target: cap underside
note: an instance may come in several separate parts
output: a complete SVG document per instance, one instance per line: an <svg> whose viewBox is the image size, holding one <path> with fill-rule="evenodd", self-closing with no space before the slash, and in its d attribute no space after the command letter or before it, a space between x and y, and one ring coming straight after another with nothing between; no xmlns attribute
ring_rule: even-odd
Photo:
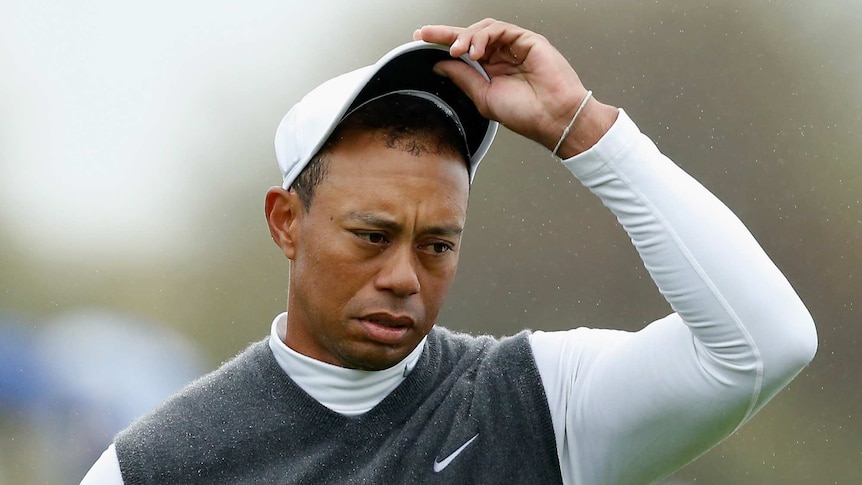
<svg viewBox="0 0 862 485"><path fill-rule="evenodd" d="M371 99L394 91L407 90L414 90L432 93L446 102L457 114L464 129L469 153L476 154L484 139L490 122L480 114L469 97L450 80L433 72L432 69L436 62L453 59L446 50L432 49L421 49L402 54L391 60L374 75L360 92L346 112L350 112L356 107Z"/></svg>

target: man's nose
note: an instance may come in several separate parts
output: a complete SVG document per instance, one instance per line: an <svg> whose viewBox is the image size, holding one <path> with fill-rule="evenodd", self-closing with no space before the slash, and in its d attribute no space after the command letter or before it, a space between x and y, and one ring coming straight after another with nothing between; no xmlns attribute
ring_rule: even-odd
<svg viewBox="0 0 862 485"><path fill-rule="evenodd" d="M420 284L417 271L418 258L410 245L404 244L395 247L391 247L385 256L386 258L375 282L376 287L380 290L389 291L400 297L404 297L416 294L420 291Z"/></svg>

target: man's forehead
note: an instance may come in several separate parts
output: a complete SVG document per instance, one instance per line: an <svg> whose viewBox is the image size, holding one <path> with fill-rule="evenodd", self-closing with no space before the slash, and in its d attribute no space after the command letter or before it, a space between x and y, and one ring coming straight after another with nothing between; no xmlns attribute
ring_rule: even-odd
<svg viewBox="0 0 862 485"><path fill-rule="evenodd" d="M426 131L406 131L395 128L372 128L347 126L338 131L327 148L331 149L341 144L346 140L353 137L365 138L365 143L382 144L385 148L400 150L416 156L424 154L437 154L455 155L462 160L465 168L469 168L467 160L463 153L440 138L438 134L434 132L432 128ZM354 151L357 147L351 147Z"/></svg>
<svg viewBox="0 0 862 485"><path fill-rule="evenodd" d="M363 163L372 162L379 156L389 154L382 149L391 150L395 153L400 152L410 156L404 158L404 163L410 163L415 158L426 156L437 159L435 162L444 159L458 159L458 165L464 168L464 172L469 178L469 164L462 154L455 148L439 140L432 133L420 132L411 132L407 133L385 128L371 128L352 126L347 126L338 131L322 150L319 155L328 165L335 159L349 162L355 168L363 171ZM422 162L430 162L433 160L422 160Z"/></svg>

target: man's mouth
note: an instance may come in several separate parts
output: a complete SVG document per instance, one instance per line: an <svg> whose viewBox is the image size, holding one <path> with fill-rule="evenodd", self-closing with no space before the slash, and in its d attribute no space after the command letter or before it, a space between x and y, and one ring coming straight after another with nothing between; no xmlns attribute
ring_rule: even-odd
<svg viewBox="0 0 862 485"><path fill-rule="evenodd" d="M410 317L393 315L382 313L375 313L358 318L358 320L365 330L367 337L372 340L383 344L394 345L402 342L409 331L414 325L413 321Z"/></svg>

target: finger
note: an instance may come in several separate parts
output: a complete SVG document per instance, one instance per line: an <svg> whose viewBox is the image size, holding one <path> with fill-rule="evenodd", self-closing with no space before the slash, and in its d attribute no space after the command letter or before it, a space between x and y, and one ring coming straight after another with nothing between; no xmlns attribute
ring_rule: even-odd
<svg viewBox="0 0 862 485"><path fill-rule="evenodd" d="M493 19L488 18L473 24L467 28L456 27L443 25L431 25L423 26L414 33L414 40L423 40L427 42L437 43L450 46L450 53L454 58L466 54L471 47L471 40L473 33L480 31L497 21Z"/></svg>
<svg viewBox="0 0 862 485"><path fill-rule="evenodd" d="M519 65L523 63L524 58L517 56L509 45L501 45L487 52L483 60L483 64L495 64L504 63L512 65Z"/></svg>
<svg viewBox="0 0 862 485"><path fill-rule="evenodd" d="M510 55L512 59L519 59L516 63L522 63L532 47L543 38L540 36L520 27L500 21L492 21L486 24L475 24L460 34L456 42L463 52L468 52L471 59L486 62L493 62L492 56L498 52Z"/></svg>
<svg viewBox="0 0 862 485"><path fill-rule="evenodd" d="M477 55L477 47L484 47L485 41L476 46L476 40L481 40L483 39L475 39L477 35L481 36L483 31L498 22L491 18L487 18L473 24L465 29L461 29L457 39L452 43L450 51L451 55L457 57L465 54L469 54L470 58L474 60L481 58L481 55Z"/></svg>
<svg viewBox="0 0 862 485"><path fill-rule="evenodd" d="M482 35L487 39L483 48L483 56L489 58L496 53L504 53L521 62L527 57L531 48L539 41L541 37L531 32L510 24L498 23L482 31Z"/></svg>
<svg viewBox="0 0 862 485"><path fill-rule="evenodd" d="M464 62L454 61L441 61L436 64L433 71L448 78L472 100L481 114L487 118L491 118L491 114L488 110L485 100L485 94L490 85L486 79L475 69Z"/></svg>
<svg viewBox="0 0 862 485"><path fill-rule="evenodd" d="M469 38L464 39L461 35L465 29L457 27L438 25L425 26L418 30L418 38L414 35L414 40L422 40L428 42L450 46L449 52L452 57L459 57L465 54L470 47Z"/></svg>
<svg viewBox="0 0 862 485"><path fill-rule="evenodd" d="M443 25L426 25L416 30L413 36L414 40L421 40L432 43L436 43L450 46L457 40L460 33L464 30L463 28Z"/></svg>

